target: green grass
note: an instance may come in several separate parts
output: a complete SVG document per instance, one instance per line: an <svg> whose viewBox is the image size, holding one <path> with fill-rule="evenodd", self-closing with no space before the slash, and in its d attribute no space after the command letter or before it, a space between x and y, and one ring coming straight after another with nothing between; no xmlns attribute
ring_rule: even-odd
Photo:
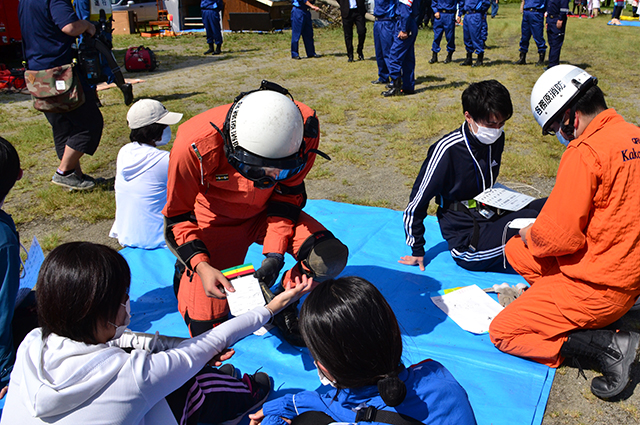
<svg viewBox="0 0 640 425"><path fill-rule="evenodd" d="M323 185L339 185L343 194L331 198L338 201L397 208L403 206L384 198L372 184L368 195L350 193L361 184L359 174L350 170L366 172L375 167L384 167L400 178L399 190L406 196L430 145L463 123L460 95L469 82L497 78L511 91L515 114L506 125L507 142L501 168L501 179L516 183L529 184L540 179L554 179L563 148L553 137L543 137L530 112L529 97L533 85L543 70L532 64L536 57L533 39L530 44L529 64L525 66L512 65L518 56L520 25L519 3L501 4L498 18L489 20L489 35L484 68L459 67L464 54L461 26L456 29L456 50L453 63L430 65L432 30L420 29L416 44L416 95L389 99L380 96L381 87L369 84L377 75L372 38L372 23L367 24L366 61L347 64L342 29L335 27L315 30L316 49L325 57L320 59L293 61L289 59L290 32L266 34L225 34L222 56L201 56L206 47L204 34L198 33L169 38L142 38L136 35L114 37L114 53L121 64L127 47L145 44L156 52L160 65L156 72L127 74L128 78L148 79L146 83L134 85L135 97L151 97L160 100L171 110L183 112L186 120L212 107L231 102L239 92L256 88L263 78L278 82L288 88L295 98L313 107L320 118L322 140L320 148L332 156L330 163L319 158L308 180L321 180ZM25 176L9 195L5 207L21 225L45 219L61 222L71 218L93 223L114 217L114 192L104 187L88 193L70 193L48 183L59 161L54 152L50 126L43 115L33 109L25 96L0 94L0 134L12 142L20 153ZM637 62L640 51L637 27L607 27L608 15L594 19L570 18L560 61L584 67L598 78L610 104L630 122L640 123L640 89ZM95 155L82 160L84 171L98 177L114 177L117 152L128 140L125 106L120 92L114 89L100 92L105 126L100 146ZM67 231L62 230L58 240L64 240Z"/></svg>

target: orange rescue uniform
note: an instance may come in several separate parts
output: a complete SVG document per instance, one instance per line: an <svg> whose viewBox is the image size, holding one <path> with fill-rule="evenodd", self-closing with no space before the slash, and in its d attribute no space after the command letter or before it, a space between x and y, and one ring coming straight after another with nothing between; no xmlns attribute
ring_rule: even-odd
<svg viewBox="0 0 640 425"><path fill-rule="evenodd" d="M598 329L613 323L628 311L640 293L640 222L637 217L640 204L640 128L628 123L611 108L597 115L588 125L581 136L570 143L561 160L554 188L536 221L526 234L527 245L517 236L507 243L505 250L509 263L533 286L496 316L490 327L490 339L501 351L534 360L552 367L558 367L563 360L559 353L570 332L579 329Z"/></svg>
<svg viewBox="0 0 640 425"><path fill-rule="evenodd" d="M197 221L182 221L171 228L178 247L197 238L205 243L210 255L201 252L191 258L190 265L193 269L204 260L219 270L243 264L249 246L255 242L262 244L264 253L289 253L295 255L304 241L312 234L325 229L322 225L301 210L306 201L306 192L299 190L315 159L315 153L309 153L307 165L299 174L268 189L257 189L251 180L245 178L227 162L222 136L214 129L210 122L222 129L230 104L206 111L180 125L170 156L167 191L167 203L162 213L167 217L174 217L187 213L194 213ZM198 274L183 273L178 294L178 309L186 320L207 321L225 318L229 312L226 300L207 297ZM296 102L302 113L305 124L305 136L304 141L306 150L317 148L319 143L319 130L314 110L304 104ZM297 188L294 194L286 194L288 188ZM291 278L291 270L285 278Z"/></svg>

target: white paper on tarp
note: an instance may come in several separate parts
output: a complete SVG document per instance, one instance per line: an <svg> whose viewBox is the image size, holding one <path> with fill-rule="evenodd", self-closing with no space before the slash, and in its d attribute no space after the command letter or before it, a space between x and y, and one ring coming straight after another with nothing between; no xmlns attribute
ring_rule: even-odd
<svg viewBox="0 0 640 425"><path fill-rule="evenodd" d="M238 316L258 307L264 306L266 303L260 287L259 282L253 275L246 275L230 280L236 292L230 292L226 291L227 301L229 306L230 312L233 316ZM267 328L263 327L253 333L256 335L262 335L267 332Z"/></svg>
<svg viewBox="0 0 640 425"><path fill-rule="evenodd" d="M496 315L502 311L503 307L480 288L476 285L472 285L451 292L441 296L435 296L431 298L435 305L439 308L464 330L476 334L480 334L488 332L490 323Z"/></svg>
<svg viewBox="0 0 640 425"><path fill-rule="evenodd" d="M510 211L518 211L526 206L536 198L518 192L496 182L493 187L485 190L474 198L477 201L495 208Z"/></svg>
<svg viewBox="0 0 640 425"><path fill-rule="evenodd" d="M24 264L23 272L20 281L19 290L16 299L16 306L18 306L35 286L41 266L44 260L44 255L41 247L36 237L34 235L28 254L27 259Z"/></svg>

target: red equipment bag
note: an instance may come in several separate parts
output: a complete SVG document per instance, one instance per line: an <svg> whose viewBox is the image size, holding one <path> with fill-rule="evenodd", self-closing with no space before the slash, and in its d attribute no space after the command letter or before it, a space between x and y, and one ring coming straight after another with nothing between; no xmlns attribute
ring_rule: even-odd
<svg viewBox="0 0 640 425"><path fill-rule="evenodd" d="M130 47L125 54L125 68L128 72L145 71L151 71L155 70L158 64L155 55L152 50L143 46L137 47Z"/></svg>

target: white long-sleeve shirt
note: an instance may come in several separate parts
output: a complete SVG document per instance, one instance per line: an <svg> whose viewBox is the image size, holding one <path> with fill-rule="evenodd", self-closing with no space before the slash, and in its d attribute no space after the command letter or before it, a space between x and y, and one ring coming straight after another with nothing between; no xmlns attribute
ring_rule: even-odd
<svg viewBox="0 0 640 425"><path fill-rule="evenodd" d="M106 344L86 344L53 334L43 341L40 327L29 333L19 348L0 425L16 424L25 425L46 424L121 425L175 425L176 421L165 399L167 395L179 388L199 371L215 354L263 326L271 316L266 307L259 307L194 338L187 339L174 348L154 354L139 349L128 353L120 348Z"/></svg>

